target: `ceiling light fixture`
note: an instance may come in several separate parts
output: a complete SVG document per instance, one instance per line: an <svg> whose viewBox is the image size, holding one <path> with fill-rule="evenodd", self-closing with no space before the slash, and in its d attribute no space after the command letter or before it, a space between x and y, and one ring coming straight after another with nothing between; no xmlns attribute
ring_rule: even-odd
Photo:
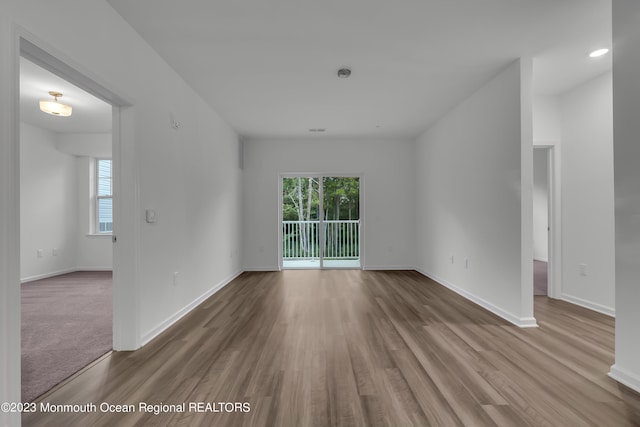
<svg viewBox="0 0 640 427"><path fill-rule="evenodd" d="M40 106L40 110L48 114L65 117L71 116L72 112L72 107L68 105L62 103L58 101L58 98L63 96L63 94L59 92L53 91L48 92L55 100L41 100L39 104Z"/></svg>
<svg viewBox="0 0 640 427"><path fill-rule="evenodd" d="M589 55L589 57L593 58L600 57L608 53L610 49L604 48L593 51Z"/></svg>
<svg viewBox="0 0 640 427"><path fill-rule="evenodd" d="M347 68L342 68L338 70L337 74L339 78L341 78L345 79L351 76L351 70Z"/></svg>

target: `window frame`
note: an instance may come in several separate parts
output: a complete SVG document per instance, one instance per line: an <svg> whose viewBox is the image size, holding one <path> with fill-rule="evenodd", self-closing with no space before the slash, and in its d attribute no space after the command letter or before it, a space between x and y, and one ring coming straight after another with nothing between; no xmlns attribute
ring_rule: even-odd
<svg viewBox="0 0 640 427"><path fill-rule="evenodd" d="M94 221L93 233L97 235L111 235L113 232L113 158L101 157L99 158L94 158L94 183L93 187L94 195L94 208L95 214L93 219ZM100 195L99 187L100 183L100 169L99 165L100 161L111 161L111 170L110 179L111 183L110 188L111 190L109 195ZM111 200L112 206L112 230L108 231L101 231L100 226L100 200Z"/></svg>

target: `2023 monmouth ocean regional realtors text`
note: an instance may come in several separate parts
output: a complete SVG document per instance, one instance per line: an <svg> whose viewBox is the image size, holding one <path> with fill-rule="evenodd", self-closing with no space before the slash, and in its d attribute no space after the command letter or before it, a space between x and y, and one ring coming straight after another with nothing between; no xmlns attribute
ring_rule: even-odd
<svg viewBox="0 0 640 427"><path fill-rule="evenodd" d="M97 404L93 403L79 404L52 404L48 402L40 402L37 406L33 405L25 404L22 412L61 413L134 413L138 412L158 415L166 413L232 413L237 412L246 413L250 412L251 407L249 402L185 402L174 404L138 402L137 404L116 404L105 402Z"/></svg>

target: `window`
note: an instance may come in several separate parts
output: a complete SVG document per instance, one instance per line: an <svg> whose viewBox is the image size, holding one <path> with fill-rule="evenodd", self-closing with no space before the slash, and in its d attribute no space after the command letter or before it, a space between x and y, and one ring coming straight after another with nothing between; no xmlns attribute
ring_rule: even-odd
<svg viewBox="0 0 640 427"><path fill-rule="evenodd" d="M112 160L108 159L96 159L96 233L111 233L113 224L113 215L112 211L113 191Z"/></svg>

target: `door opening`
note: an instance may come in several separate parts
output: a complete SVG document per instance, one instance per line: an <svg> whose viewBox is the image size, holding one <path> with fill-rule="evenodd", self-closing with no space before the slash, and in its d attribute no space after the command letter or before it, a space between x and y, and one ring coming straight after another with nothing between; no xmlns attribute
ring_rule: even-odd
<svg viewBox="0 0 640 427"><path fill-rule="evenodd" d="M559 213L559 180L557 150L554 145L534 146L533 228L534 280L534 295L555 297L559 287L558 266L558 255L560 251L560 243L558 237L560 232Z"/></svg>
<svg viewBox="0 0 640 427"><path fill-rule="evenodd" d="M280 239L281 267L286 269L349 268L361 268L361 229L360 176L303 175L295 176L288 175L281 178L281 193L280 197L281 209Z"/></svg>
<svg viewBox="0 0 640 427"><path fill-rule="evenodd" d="M48 70L21 56L20 61L20 238L22 401L32 401L65 379L113 349L112 258L113 246L111 242L113 186L112 161L112 106ZM49 96L43 89L49 89L72 108L68 117L53 117L38 109L39 100Z"/></svg>

